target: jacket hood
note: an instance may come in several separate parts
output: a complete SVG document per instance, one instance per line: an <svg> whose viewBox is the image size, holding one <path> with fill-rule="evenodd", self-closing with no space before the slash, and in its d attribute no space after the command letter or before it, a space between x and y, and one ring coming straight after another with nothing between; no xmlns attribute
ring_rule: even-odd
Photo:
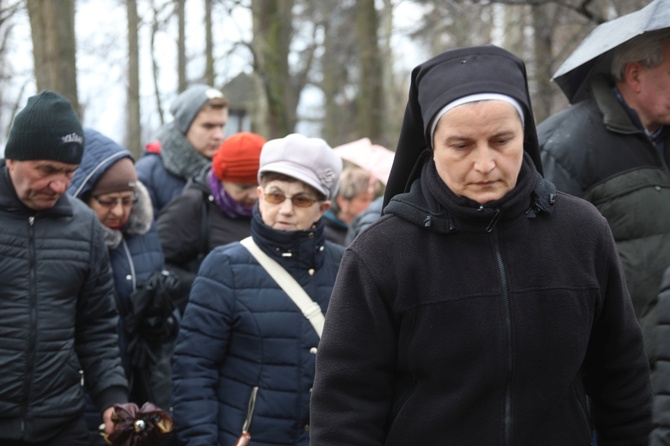
<svg viewBox="0 0 670 446"><path fill-rule="evenodd" d="M68 194L81 200L85 199L108 168L122 158L128 158L134 161L131 153L126 149L106 136L90 128L84 129L86 144L81 164L77 169L68 189ZM138 199L132 210L128 221L121 232L131 234L144 234L150 229L153 218L153 209L150 196L145 187L138 180L136 192Z"/></svg>
<svg viewBox="0 0 670 446"><path fill-rule="evenodd" d="M104 135L90 128L85 128L84 132L86 144L81 164L75 172L74 176L68 189L68 193L73 196L82 199L89 193L100 179L107 169L120 159L126 157L133 160L132 154L120 145Z"/></svg>
<svg viewBox="0 0 670 446"><path fill-rule="evenodd" d="M479 93L497 93L512 97L520 104L524 112L524 149L530 156L536 170L542 175L542 168L538 140L527 82L526 68L522 60L507 51L492 45L449 50L415 67L412 72L409 95L398 143L396 153L384 196L384 207L388 204L393 196L408 191L414 179L421 175L421 166L429 156L421 153L425 151L432 153L430 131L430 125L433 118L444 106L460 98Z"/></svg>
<svg viewBox="0 0 670 446"><path fill-rule="evenodd" d="M211 165L207 165L199 171L197 175L188 179L184 188L195 189L207 194L211 194L209 182L209 174L211 170Z"/></svg>

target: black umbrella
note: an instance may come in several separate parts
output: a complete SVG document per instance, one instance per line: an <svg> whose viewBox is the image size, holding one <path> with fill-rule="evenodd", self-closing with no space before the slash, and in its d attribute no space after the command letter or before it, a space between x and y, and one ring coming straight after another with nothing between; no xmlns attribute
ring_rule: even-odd
<svg viewBox="0 0 670 446"><path fill-rule="evenodd" d="M561 88L571 103L579 102L588 96L588 87L593 76L599 73L608 71L611 60L610 50L643 33L670 27L670 0L654 0L650 4L639 10L604 23L595 28L581 43L574 52L570 55L556 72L552 78Z"/></svg>

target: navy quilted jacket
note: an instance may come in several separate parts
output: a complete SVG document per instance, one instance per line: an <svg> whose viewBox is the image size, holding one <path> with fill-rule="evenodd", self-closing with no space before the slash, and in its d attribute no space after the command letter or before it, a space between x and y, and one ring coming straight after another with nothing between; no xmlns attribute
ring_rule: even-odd
<svg viewBox="0 0 670 446"><path fill-rule="evenodd" d="M309 403L315 368L315 356L319 338L310 323L291 300L238 241L215 249L206 257L194 282L178 338L173 367L175 425L180 440L187 445L232 445L242 431L252 393L257 389L250 431L253 446L288 445L309 445ZM252 222L252 236L261 249L287 269L325 313L344 248L325 241L322 221L309 231L283 232L274 230L263 223L256 205Z"/></svg>
<svg viewBox="0 0 670 446"><path fill-rule="evenodd" d="M160 211L165 205L182 192L188 180L179 177L170 172L166 169L160 156L158 153L146 152L137 162L136 168L140 181L145 184L149 192L153 205L154 217L157 218Z"/></svg>
<svg viewBox="0 0 670 446"><path fill-rule="evenodd" d="M121 231L122 237L115 246L108 243L116 293L124 307L121 313L130 311L130 294L153 272L162 270L164 266L164 259L159 237L152 216L151 201L145 188L139 183L138 188L138 201L134 206L128 221ZM130 152L109 138L92 129L85 129L86 149L80 166L77 170L69 188L68 193L79 198L85 199L106 170L124 156L132 159ZM127 340L120 322L119 333L125 367L127 371L128 360L125 354Z"/></svg>

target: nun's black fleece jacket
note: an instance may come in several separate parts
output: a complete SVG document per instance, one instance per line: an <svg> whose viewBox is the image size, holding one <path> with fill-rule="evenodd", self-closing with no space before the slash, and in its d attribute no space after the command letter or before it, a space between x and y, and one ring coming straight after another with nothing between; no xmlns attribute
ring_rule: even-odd
<svg viewBox="0 0 670 446"><path fill-rule="evenodd" d="M559 446L590 445L592 428L598 430L599 446L644 446L651 428L651 389L641 333L626 288L616 248L606 221L590 203L558 192L534 170L527 155L516 188L502 199L479 209L472 201L454 196L441 181L430 160L409 192L394 197L382 218L357 238L345 253L327 314L325 328L317 357L317 373L312 396L310 436L312 445L458 445Z"/></svg>

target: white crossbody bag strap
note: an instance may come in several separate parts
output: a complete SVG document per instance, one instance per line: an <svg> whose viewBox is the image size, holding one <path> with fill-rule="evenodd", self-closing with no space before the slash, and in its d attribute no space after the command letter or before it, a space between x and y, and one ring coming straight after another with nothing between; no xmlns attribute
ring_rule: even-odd
<svg viewBox="0 0 670 446"><path fill-rule="evenodd" d="M252 255L259 263L286 293L302 312L312 325L320 338L322 334L325 319L320 307L317 303L313 301L296 280L280 265L261 250L256 244L250 236L240 241L240 242Z"/></svg>

